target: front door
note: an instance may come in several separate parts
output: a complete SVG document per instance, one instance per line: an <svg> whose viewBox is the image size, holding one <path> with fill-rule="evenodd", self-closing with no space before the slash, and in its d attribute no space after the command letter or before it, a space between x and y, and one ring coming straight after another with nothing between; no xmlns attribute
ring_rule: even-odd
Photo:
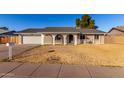
<svg viewBox="0 0 124 93"><path fill-rule="evenodd" d="M68 43L73 43L73 35L69 35L68 38Z"/></svg>

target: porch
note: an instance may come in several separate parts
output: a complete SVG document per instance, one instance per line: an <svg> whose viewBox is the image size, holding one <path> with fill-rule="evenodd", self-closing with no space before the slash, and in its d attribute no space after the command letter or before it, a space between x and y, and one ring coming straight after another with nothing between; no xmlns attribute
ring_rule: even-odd
<svg viewBox="0 0 124 93"><path fill-rule="evenodd" d="M65 33L67 34L63 33L58 33L60 34L56 33L40 33L42 34L37 34L36 36L36 34L20 35L19 36L19 44L34 44L49 45L49 44L52 45L50 44L54 45L61 44L65 45L69 44L73 45L82 44L104 44L104 35L96 34L83 34L77 33L79 34L75 33Z"/></svg>

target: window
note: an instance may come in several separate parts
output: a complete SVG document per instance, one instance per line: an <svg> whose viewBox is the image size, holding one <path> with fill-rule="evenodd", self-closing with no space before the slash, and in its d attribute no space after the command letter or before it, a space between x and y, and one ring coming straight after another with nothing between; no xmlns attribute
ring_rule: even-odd
<svg viewBox="0 0 124 93"><path fill-rule="evenodd" d="M62 39L62 35L58 34L55 39L57 40L61 40Z"/></svg>
<svg viewBox="0 0 124 93"><path fill-rule="evenodd" d="M99 35L95 35L95 39L99 39Z"/></svg>
<svg viewBox="0 0 124 93"><path fill-rule="evenodd" d="M85 35L82 35L81 33L80 38L81 39L85 39Z"/></svg>

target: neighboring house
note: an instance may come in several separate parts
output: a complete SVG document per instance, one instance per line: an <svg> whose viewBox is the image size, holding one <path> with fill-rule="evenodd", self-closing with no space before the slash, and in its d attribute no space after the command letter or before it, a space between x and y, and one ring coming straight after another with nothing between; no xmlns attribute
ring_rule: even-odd
<svg viewBox="0 0 124 93"><path fill-rule="evenodd" d="M114 36L120 36L124 35L124 26L118 26L117 27L113 27L113 28L109 30L111 31L108 31L107 35Z"/></svg>
<svg viewBox="0 0 124 93"><path fill-rule="evenodd" d="M9 31L8 28L4 27L0 27L0 34L4 33Z"/></svg>
<svg viewBox="0 0 124 93"><path fill-rule="evenodd" d="M107 32L105 38L105 43L111 44L109 43L115 44L119 43L120 44L124 44L124 26L116 26L118 27L114 27Z"/></svg>
<svg viewBox="0 0 124 93"><path fill-rule="evenodd" d="M82 44L104 44L104 37L105 33L103 31L92 29L82 29L71 27L45 27L47 28L37 29L27 29L20 31L16 33L19 37L19 44L39 44L43 45L48 44L54 44L52 45L59 44L65 44L63 45L70 44L75 44L73 45Z"/></svg>
<svg viewBox="0 0 124 93"><path fill-rule="evenodd" d="M7 43L8 42L13 42L18 43L18 36L14 34L16 31L10 31L2 33L0 35L0 43L3 44Z"/></svg>
<svg viewBox="0 0 124 93"><path fill-rule="evenodd" d="M0 44L4 42L5 38L6 37L1 36L3 32L4 33L5 33L9 31L8 28L4 27L0 27ZM6 38L6 40L7 40L7 39Z"/></svg>

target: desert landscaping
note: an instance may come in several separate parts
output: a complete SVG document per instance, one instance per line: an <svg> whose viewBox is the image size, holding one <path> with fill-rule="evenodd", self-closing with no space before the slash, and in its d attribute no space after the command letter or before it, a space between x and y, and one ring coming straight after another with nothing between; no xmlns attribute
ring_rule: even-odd
<svg viewBox="0 0 124 93"><path fill-rule="evenodd" d="M0 78L56 78L107 78L124 77L124 25L117 26L112 23L116 23L115 21L111 20L110 22L111 26L110 27L105 24L102 24L106 26L101 29L102 25L100 27L98 23L97 24L95 23L96 19L87 14L85 14L81 16L83 17L75 17L75 27L74 25L69 27L65 24L65 25L61 27L58 26L58 23L55 23L55 26L51 26L51 22L48 22L49 25L45 25L42 27L38 26L40 22L40 20L38 23L36 28L33 26L34 22L32 23L32 27L27 26L23 28L17 28L15 29L19 29L18 31L9 29L11 28L5 27L0 27ZM101 18L105 20L105 17ZM13 21L16 18L14 17ZM59 16L59 20L61 19ZM101 25L102 21L100 21Z"/></svg>
<svg viewBox="0 0 124 93"><path fill-rule="evenodd" d="M93 45L88 44L86 45L81 45L75 46L71 45L65 46L60 45L52 46L41 46L37 48L35 48L29 51L27 51L23 53L19 56L15 56L13 60L11 61L16 62L23 62L36 63L49 64L47 63L54 64L80 64L91 65L108 66L124 66L124 53L123 48L124 50L124 44L111 44Z"/></svg>

